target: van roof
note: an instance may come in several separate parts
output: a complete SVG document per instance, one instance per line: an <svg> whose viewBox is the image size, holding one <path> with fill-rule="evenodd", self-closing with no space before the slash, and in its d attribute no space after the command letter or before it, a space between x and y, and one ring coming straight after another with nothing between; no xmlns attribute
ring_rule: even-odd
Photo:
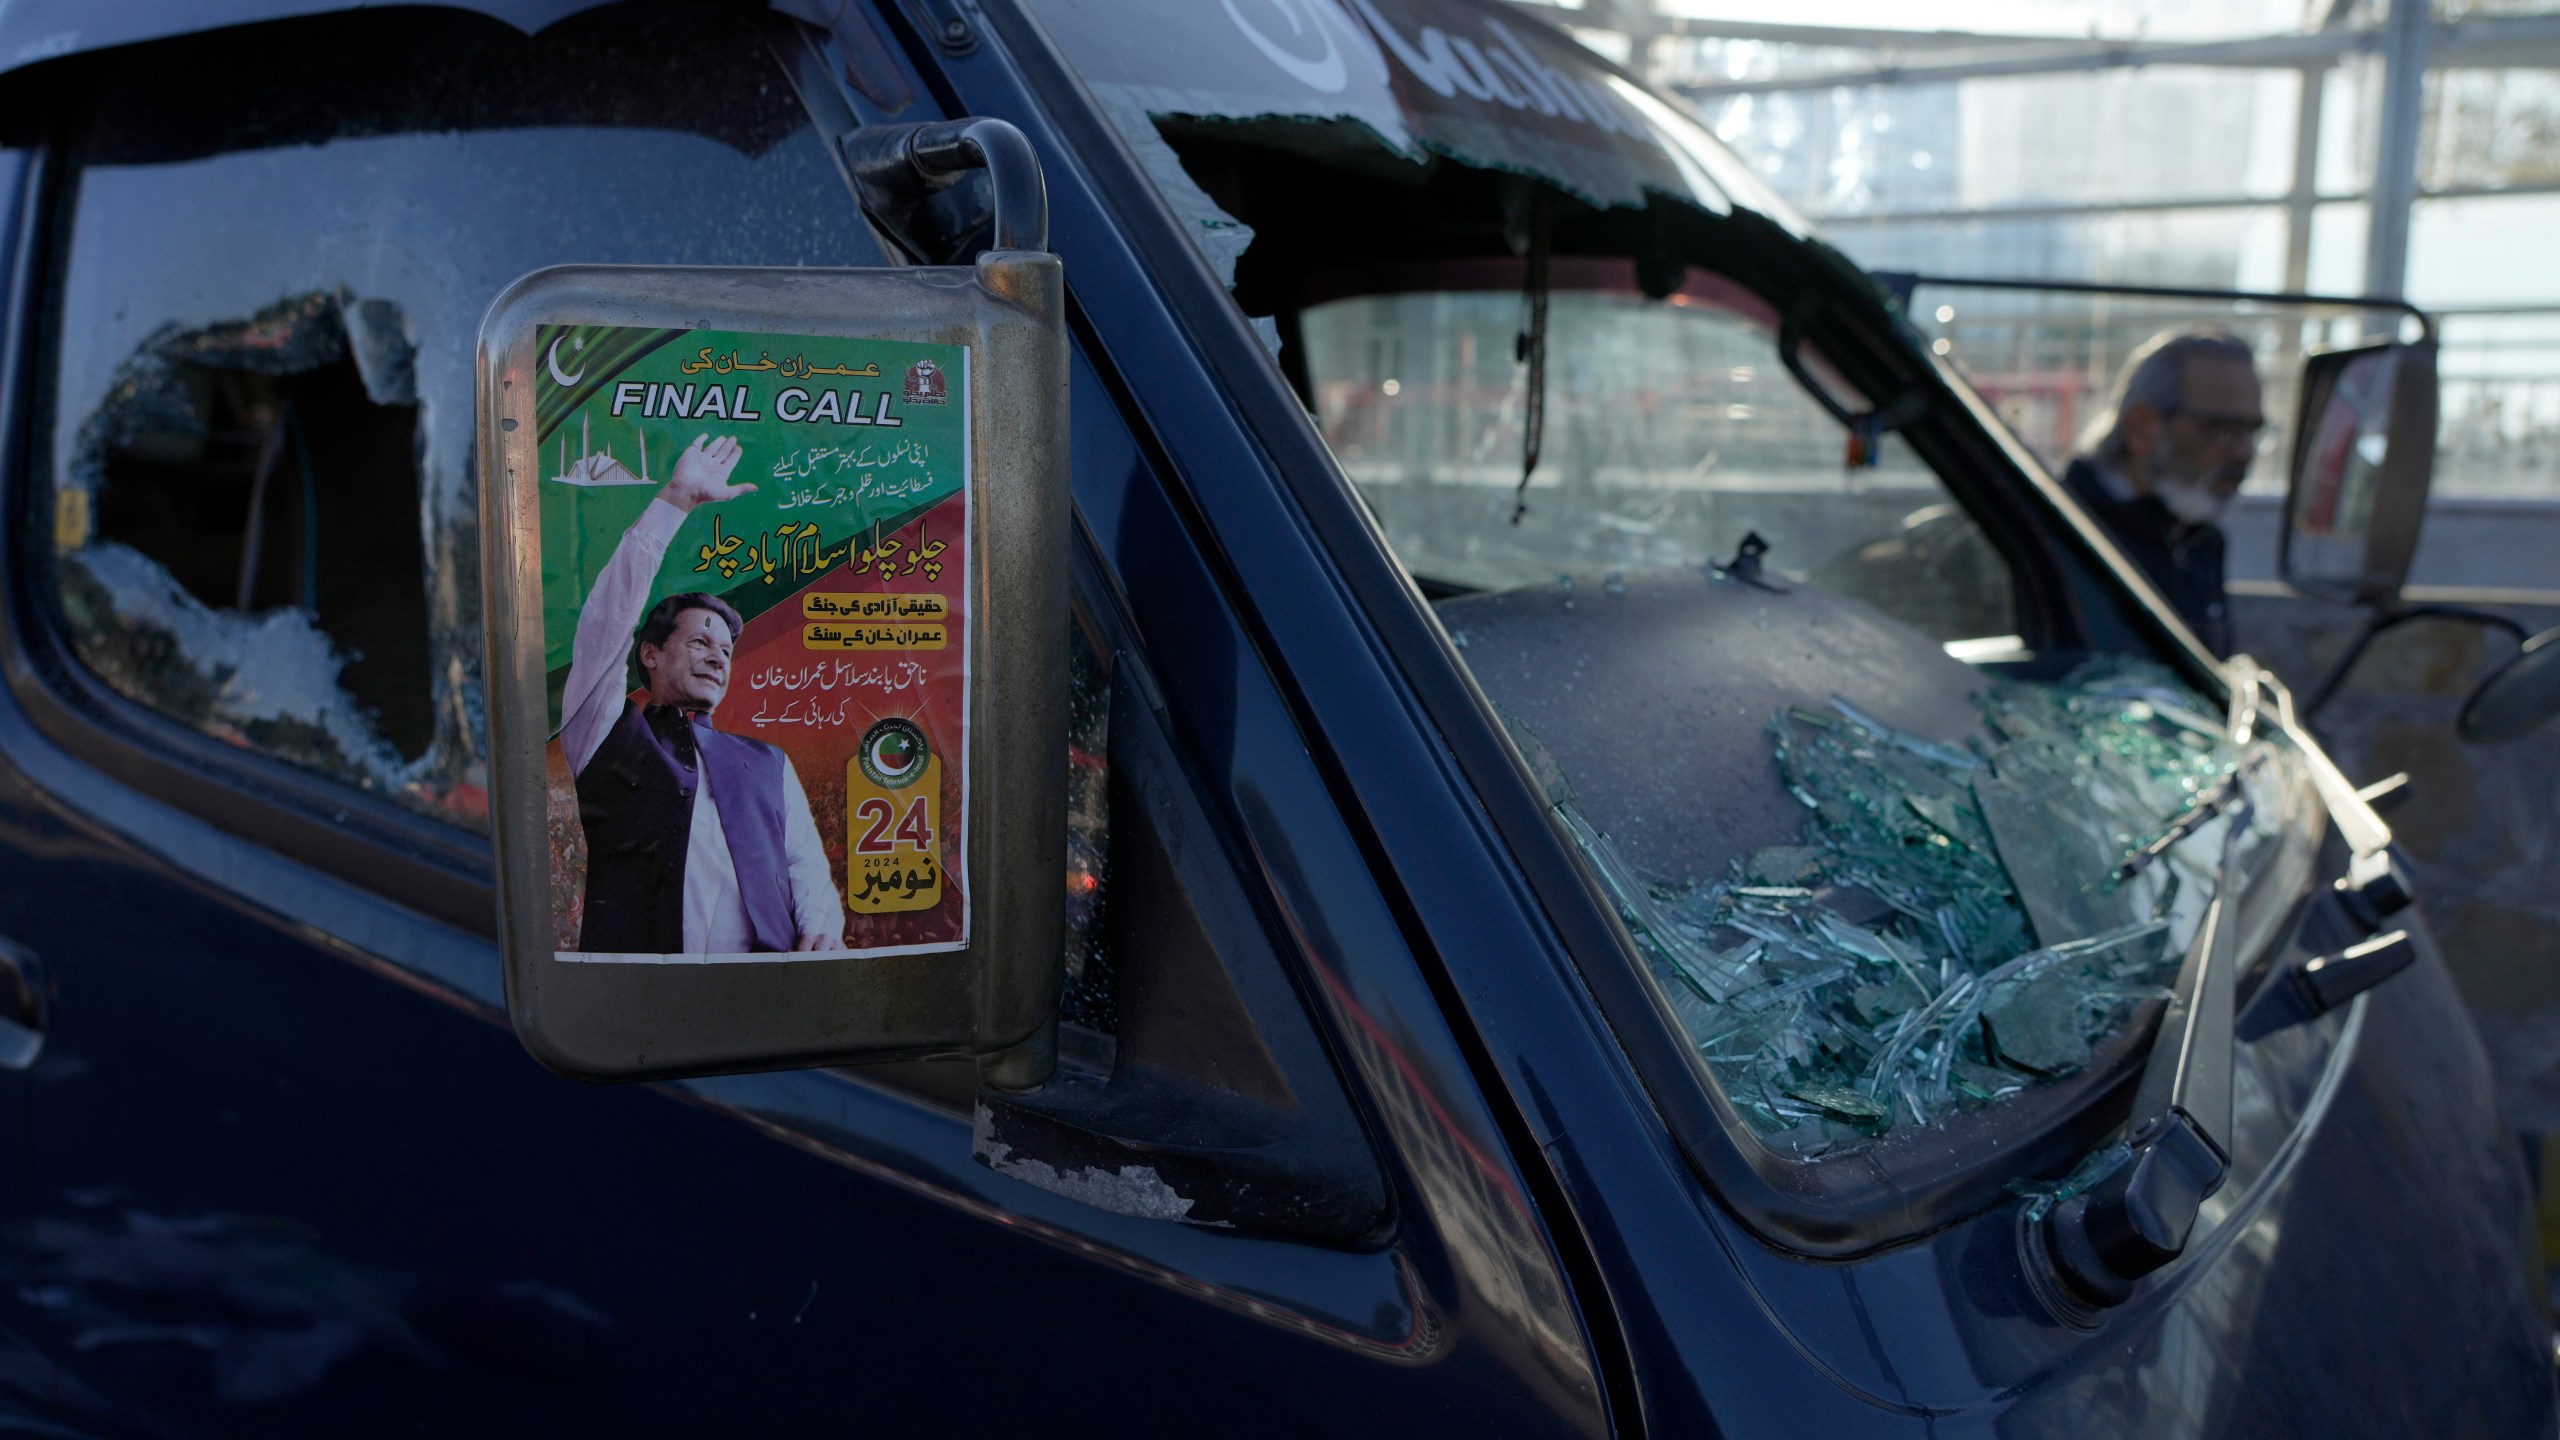
<svg viewBox="0 0 2560 1440"><path fill-rule="evenodd" d="M1431 151L1464 162L1531 175L1600 205L1641 205L1644 191L1667 193L1713 211L1748 208L1804 235L1803 221L1684 106L1517 7L1476 0L1342 0L1310 7L1317 21L1310 35L1263 36L1232 8L1180 0L1132 0L1128 8L1155 13L1134 26L1122 7L1054 7L1032 2L1092 83L1152 114L1185 113L1236 120L1286 117L1350 122L1412 159ZM238 26L386 6L379 0L134 0L109 6L94 0L11 0L0 6L0 76L83 53ZM482 14L530 35L610 0L427 0L425 7ZM771 0L774 9L815 21L842 9L848 0ZM1306 39L1322 44L1323 55L1293 57L1287 45ZM1166 44L1166 26L1186 32L1184 44Z"/></svg>

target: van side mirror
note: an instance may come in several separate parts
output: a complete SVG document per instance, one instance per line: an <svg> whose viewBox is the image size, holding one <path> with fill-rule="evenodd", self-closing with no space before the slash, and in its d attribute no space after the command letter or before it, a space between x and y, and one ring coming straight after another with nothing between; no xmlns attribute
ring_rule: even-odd
<svg viewBox="0 0 2560 1440"><path fill-rule="evenodd" d="M896 154L920 173L973 164L1033 169L996 178L1002 241L973 264L858 270L566 266L529 274L499 297L481 327L478 390L493 825L509 1011L522 1043L548 1067L582 1079L623 1080L973 1054L988 1085L1026 1090L1050 1074L1062 967L1067 692L1068 388L1062 267L1047 245L1036 160L1011 126L976 120L902 134Z"/></svg>
<svg viewBox="0 0 2560 1440"><path fill-rule="evenodd" d="M2300 706L2306 722L2333 700L2372 641L2403 623L2445 619L2501 631L2518 639L2521 648L2485 675L2460 712L2456 733L2469 742L2515 739L2560 711L2560 630L2529 638L2511 616L2454 603L2402 605L2401 593L2421 531L2434 459L2439 404L2436 345L2432 333L2413 343L2380 342L2312 355L2305 363L2279 554L2279 573L2296 591L2371 608L2372 614Z"/></svg>
<svg viewBox="0 0 2560 1440"><path fill-rule="evenodd" d="M2308 594L2390 610L2395 608L2419 538L2432 472L2438 421L2437 345L2431 337L2412 343L2378 343L2315 354L2304 363L2278 569L2285 582Z"/></svg>

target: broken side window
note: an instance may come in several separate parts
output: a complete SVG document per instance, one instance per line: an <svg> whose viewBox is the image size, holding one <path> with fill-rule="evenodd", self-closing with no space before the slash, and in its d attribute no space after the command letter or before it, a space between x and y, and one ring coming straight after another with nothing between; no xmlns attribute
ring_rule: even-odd
<svg viewBox="0 0 2560 1440"><path fill-rule="evenodd" d="M522 273L559 262L874 265L882 259L827 150L770 54L758 7L641 2L591 10L529 37L491 18L448 12L361 12L167 42L100 56L71 90L92 100L65 147L52 315L49 576L72 653L122 695L200 731L455 824L486 828L472 342L490 299Z"/></svg>
<svg viewBox="0 0 2560 1440"><path fill-rule="evenodd" d="M105 399L73 436L71 483L56 494L62 606L83 660L118 690L219 738L389 792L400 769L424 758L434 740L422 550L416 526L416 404L413 357L394 306L322 293L283 301L244 321L189 330L167 325L114 373Z"/></svg>

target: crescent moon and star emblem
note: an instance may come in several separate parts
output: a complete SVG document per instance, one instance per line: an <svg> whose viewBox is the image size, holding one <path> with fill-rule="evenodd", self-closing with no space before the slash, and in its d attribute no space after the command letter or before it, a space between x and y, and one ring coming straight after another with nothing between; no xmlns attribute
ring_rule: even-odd
<svg viewBox="0 0 2560 1440"><path fill-rule="evenodd" d="M562 340L572 337L562 336L554 339L546 354L546 367L553 382L565 388L576 385L583 376L583 367L575 373L564 373L559 363L558 352ZM573 339L572 344L573 349L583 350L583 339Z"/></svg>

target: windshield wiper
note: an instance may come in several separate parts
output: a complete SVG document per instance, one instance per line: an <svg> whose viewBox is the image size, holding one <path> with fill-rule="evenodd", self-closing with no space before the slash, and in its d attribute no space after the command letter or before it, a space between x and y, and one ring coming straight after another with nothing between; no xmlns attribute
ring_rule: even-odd
<svg viewBox="0 0 2560 1440"><path fill-rule="evenodd" d="M2034 1236L2057 1280L2084 1307L2108 1307L2128 1299L2139 1281L2182 1254L2203 1201L2218 1191L2229 1170L2231 1132L2239 845L2254 808L2245 798L2232 807L2212 899L2193 938L2148 1057L2124 1141L2131 1153L2105 1180L2048 1210Z"/></svg>
<svg viewBox="0 0 2560 1440"><path fill-rule="evenodd" d="M2154 1038L2122 1143L2130 1153L2115 1169L2084 1191L2052 1205L2027 1231L2030 1257L2081 1310L2112 1307L2130 1298L2139 1282L2183 1253L2203 1202L2219 1190L2230 1170L2235 1044L2329 1012L2409 966L2417 953L2409 934L2398 930L2299 964L2262 982L2247 1015L2235 1017L2241 841L2255 813L2243 765L2202 795L2168 832L2128 860L2117 874L2125 878L2191 835L2218 812L2229 816L2211 900L2196 931ZM2376 928L2355 903L2385 891L2407 894L2396 860L2376 848L2389 873L2380 885L2356 869L2335 887L2341 908L2368 930ZM2259 718L2252 685L2247 696L2235 695L2232 719L2234 738L2243 744ZM2280 695L2279 727L2293 728Z"/></svg>
<svg viewBox="0 0 2560 1440"><path fill-rule="evenodd" d="M2392 833L2368 801L2299 725L2289 690L2274 675L2243 654L2230 660L2230 714L2236 743L2245 744L2257 722L2262 690L2276 701L2277 728L2294 743L2350 855L2347 873L2331 886L2342 908L2366 935L2376 933L2390 917L2413 902L2416 888L2392 841Z"/></svg>
<svg viewBox="0 0 2560 1440"><path fill-rule="evenodd" d="M2113 881L2121 886L2218 815L2243 793L2240 782L2240 771L2235 769L2201 793L2182 815L2160 836L2131 855L2113 873Z"/></svg>

